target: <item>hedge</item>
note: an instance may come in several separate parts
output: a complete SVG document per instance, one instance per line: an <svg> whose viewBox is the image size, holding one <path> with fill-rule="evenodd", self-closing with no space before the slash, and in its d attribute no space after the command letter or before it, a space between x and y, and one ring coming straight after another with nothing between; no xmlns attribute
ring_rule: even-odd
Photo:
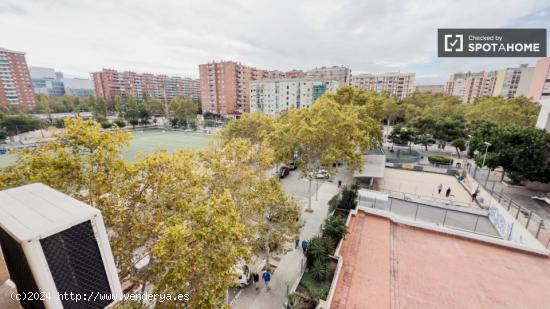
<svg viewBox="0 0 550 309"><path fill-rule="evenodd" d="M429 162L434 164L451 165L453 161L453 159L449 157L439 156L429 156L428 159Z"/></svg>

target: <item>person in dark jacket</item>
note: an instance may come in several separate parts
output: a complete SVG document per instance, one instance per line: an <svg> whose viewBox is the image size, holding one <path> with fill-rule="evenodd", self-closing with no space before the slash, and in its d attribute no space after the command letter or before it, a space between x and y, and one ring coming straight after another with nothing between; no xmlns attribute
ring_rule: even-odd
<svg viewBox="0 0 550 309"><path fill-rule="evenodd" d="M254 272L252 275L253 280L255 289L258 290L259 288L259 277L258 273Z"/></svg>
<svg viewBox="0 0 550 309"><path fill-rule="evenodd" d="M308 242L305 240L303 240L301 244L303 251L304 254L308 253L307 252L308 246Z"/></svg>
<svg viewBox="0 0 550 309"><path fill-rule="evenodd" d="M449 197L451 193L451 188L449 187L446 191L446 197Z"/></svg>

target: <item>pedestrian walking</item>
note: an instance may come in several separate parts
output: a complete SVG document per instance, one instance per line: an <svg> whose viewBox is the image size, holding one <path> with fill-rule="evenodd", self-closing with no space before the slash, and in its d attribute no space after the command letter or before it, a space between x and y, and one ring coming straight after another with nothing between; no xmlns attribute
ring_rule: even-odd
<svg viewBox="0 0 550 309"><path fill-rule="evenodd" d="M470 164L469 160L466 164L466 169L469 169L470 165Z"/></svg>
<svg viewBox="0 0 550 309"><path fill-rule="evenodd" d="M446 197L449 197L451 193L451 188L449 187L446 191Z"/></svg>
<svg viewBox="0 0 550 309"><path fill-rule="evenodd" d="M439 184L438 187L438 194L442 194L441 193L443 187L442 184Z"/></svg>
<svg viewBox="0 0 550 309"><path fill-rule="evenodd" d="M298 237L296 237L295 240L295 249L297 249L299 247L300 241Z"/></svg>
<svg viewBox="0 0 550 309"><path fill-rule="evenodd" d="M342 184L342 181L340 180L338 180L338 188L340 188Z"/></svg>
<svg viewBox="0 0 550 309"><path fill-rule="evenodd" d="M477 193L477 189L472 195L472 202L474 202L476 200L478 192Z"/></svg>
<svg viewBox="0 0 550 309"><path fill-rule="evenodd" d="M264 281L266 287L266 291L270 290L269 284L271 280L271 274L267 271L265 271L262 276L262 278Z"/></svg>
<svg viewBox="0 0 550 309"><path fill-rule="evenodd" d="M252 274L254 286L257 291L259 288L259 274L255 272Z"/></svg>
<svg viewBox="0 0 550 309"><path fill-rule="evenodd" d="M305 240L303 240L301 244L301 246L303 250L304 255L307 254L308 244L309 243Z"/></svg>

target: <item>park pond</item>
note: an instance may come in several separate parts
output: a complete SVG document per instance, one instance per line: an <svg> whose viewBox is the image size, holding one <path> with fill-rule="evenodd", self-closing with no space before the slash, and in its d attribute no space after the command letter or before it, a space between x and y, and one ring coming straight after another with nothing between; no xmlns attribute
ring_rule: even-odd
<svg viewBox="0 0 550 309"><path fill-rule="evenodd" d="M158 129L148 129L150 130L136 131L131 132L133 137L129 146L123 152L124 158L129 161L136 161L139 153L147 154L161 148L171 152L178 149L199 149L206 148L212 139L212 135L203 133L175 131ZM6 166L13 164L15 161L15 154L4 154L0 156L0 168Z"/></svg>

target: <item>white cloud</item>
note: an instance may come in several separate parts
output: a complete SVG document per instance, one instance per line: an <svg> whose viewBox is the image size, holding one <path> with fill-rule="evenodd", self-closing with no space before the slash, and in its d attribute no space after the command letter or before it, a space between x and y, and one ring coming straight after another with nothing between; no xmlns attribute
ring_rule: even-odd
<svg viewBox="0 0 550 309"><path fill-rule="evenodd" d="M420 76L437 74L439 81L455 70L491 68L496 65L510 65L518 62L513 59L436 59L436 28L451 27L503 27L515 24L526 17L536 13L542 28L550 23L549 14L541 14L548 2L535 0L516 0L458 1L454 0L422 1L399 0L387 1L344 0L264 1L224 0L184 1L180 0L146 1L131 0L117 1L88 0L72 1L37 0L4 0L0 7L0 46L27 52L27 61L32 65L55 67L68 73L84 75L91 71L107 67L191 76L198 76L198 64L214 60L234 60L268 69L304 69L325 65L347 65L355 72L414 71Z"/></svg>

